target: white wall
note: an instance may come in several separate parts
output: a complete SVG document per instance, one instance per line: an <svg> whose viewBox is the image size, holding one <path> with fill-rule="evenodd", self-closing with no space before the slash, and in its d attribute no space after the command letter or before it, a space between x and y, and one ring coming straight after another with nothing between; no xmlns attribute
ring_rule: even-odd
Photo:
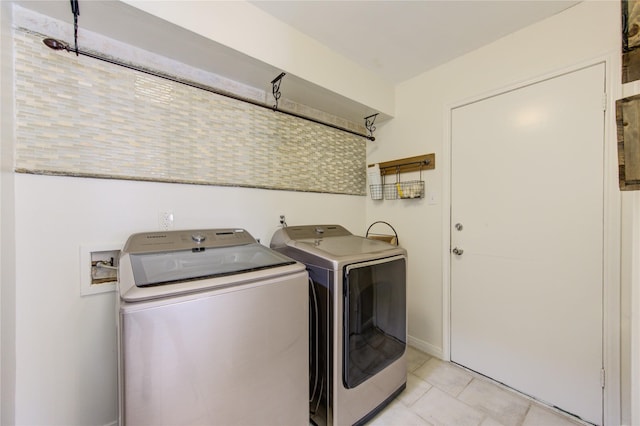
<svg viewBox="0 0 640 426"><path fill-rule="evenodd" d="M621 237L623 250L621 259L623 287L621 293L621 334L623 338L621 342L621 362L624 373L621 378L621 405L623 409L623 425L635 425L640 424L640 361L640 308L640 192L633 191L622 194L623 212L622 216L623 232Z"/></svg>
<svg viewBox="0 0 640 426"><path fill-rule="evenodd" d="M1 424L12 424L14 411L13 407L15 383L15 270L14 239L13 166L13 119L14 111L12 105L13 89L13 64L11 30L11 6L5 2L0 2L0 110L0 271L0 376L0 398L2 402L0 420Z"/></svg>
<svg viewBox="0 0 640 426"><path fill-rule="evenodd" d="M631 265L627 265L631 272L630 276L631 298L630 303L631 310L629 334L630 345L630 362L629 375L630 379L629 388L629 414L627 418L629 420L627 424L634 425L640 424L640 361L640 318L640 210L640 193L636 192L632 195L627 196L628 202L632 204L630 208L632 225L628 229L632 233L631 237L633 244L629 249L630 261Z"/></svg>
<svg viewBox="0 0 640 426"><path fill-rule="evenodd" d="M449 178L448 115L451 107L496 91L597 60L606 59L609 97L606 134L608 168L607 187L610 193L607 205L612 206L610 213L615 214L620 204L617 177L614 101L620 94L620 3L616 1L586 1L562 13L512 34L399 85L396 89L396 114L393 120L378 127L377 137L378 143L369 145L368 164L434 152L436 156L436 170L423 172L428 193L432 191L438 204L433 206L428 200L367 201L367 222L379 219L389 220L398 230L401 241L409 252L409 333L411 342L436 356L446 356L448 335L443 335L443 304L449 300L446 293L448 248L444 246L448 239L449 225L448 182ZM605 280L616 288L607 287L606 312L617 313L615 256L620 252L615 238L619 231L619 217L608 217L611 239L607 241L609 252L613 258ZM617 331L613 331L605 357L616 353ZM613 359L611 366L615 371L620 361ZM604 318L611 325L619 318ZM615 406L607 410L616 418ZM479 165L478 174L486 165ZM416 176L403 176L404 180Z"/></svg>
<svg viewBox="0 0 640 426"><path fill-rule="evenodd" d="M640 424L640 361L640 308L640 191L630 191L620 194L623 208L621 218L622 225L621 246L621 337L621 362L623 369L623 374L621 378L623 417L623 424L636 425ZM622 97L640 94L640 80L622 85Z"/></svg>

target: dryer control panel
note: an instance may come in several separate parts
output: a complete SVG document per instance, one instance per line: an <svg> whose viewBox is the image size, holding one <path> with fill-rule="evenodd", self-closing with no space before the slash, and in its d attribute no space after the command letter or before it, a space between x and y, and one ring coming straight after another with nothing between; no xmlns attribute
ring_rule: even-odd
<svg viewBox="0 0 640 426"><path fill-rule="evenodd" d="M274 236L275 239L282 240L280 243L286 243L286 241L295 240L293 241L315 239L328 237L351 236L353 234L343 227L339 225L303 225L301 226L289 226L278 230ZM272 239L272 246L274 245L274 241Z"/></svg>

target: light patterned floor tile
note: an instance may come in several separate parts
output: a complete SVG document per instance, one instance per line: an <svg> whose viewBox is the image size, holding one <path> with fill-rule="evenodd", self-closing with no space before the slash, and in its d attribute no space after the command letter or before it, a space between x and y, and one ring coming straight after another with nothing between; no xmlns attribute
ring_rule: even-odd
<svg viewBox="0 0 640 426"><path fill-rule="evenodd" d="M509 390L489 380L477 376L455 365L432 357L408 346L407 355L409 373L407 377L407 387L391 404L369 422L366 426L549 426L585 426L582 422L558 413L547 407Z"/></svg>
<svg viewBox="0 0 640 426"><path fill-rule="evenodd" d="M398 400L400 400L405 406L410 406L427 392L432 386L418 377L410 373L407 376L407 385L405 390L398 396Z"/></svg>
<svg viewBox="0 0 640 426"><path fill-rule="evenodd" d="M407 363L407 368L408 372L412 372L423 365L427 361L431 358L431 356L420 351L412 347L407 346L407 351L406 355Z"/></svg>
<svg viewBox="0 0 640 426"><path fill-rule="evenodd" d="M503 424L496 420L490 417L488 417L484 419L480 426L504 426Z"/></svg>
<svg viewBox="0 0 640 426"><path fill-rule="evenodd" d="M369 422L366 426L431 426L431 424L426 421L413 411L397 400L389 405L384 411L380 413Z"/></svg>
<svg viewBox="0 0 640 426"><path fill-rule="evenodd" d="M458 396L463 389L470 383L473 378L471 374L449 363L433 358L432 358L423 365L413 372L415 375L444 391L454 396Z"/></svg>
<svg viewBox="0 0 640 426"><path fill-rule="evenodd" d="M484 413L467 405L448 394L433 386L428 392L412 405L411 409L422 418L433 424L440 426L478 426L486 415Z"/></svg>
<svg viewBox="0 0 640 426"><path fill-rule="evenodd" d="M505 426L517 426L521 424L527 413L530 404L529 400L519 396L514 393L501 388L495 384L476 378L459 394L458 399L464 402L470 406L478 409L486 413L493 418L497 420Z"/></svg>
<svg viewBox="0 0 640 426"><path fill-rule="evenodd" d="M561 414L555 413L554 411L542 407L537 404L532 404L530 409L525 418L521 426L574 426L584 424L577 420L574 420Z"/></svg>

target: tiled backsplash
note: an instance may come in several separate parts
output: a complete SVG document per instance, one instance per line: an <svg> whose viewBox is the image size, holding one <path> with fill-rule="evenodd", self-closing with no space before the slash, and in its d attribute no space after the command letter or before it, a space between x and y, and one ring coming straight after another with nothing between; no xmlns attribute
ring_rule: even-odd
<svg viewBox="0 0 640 426"><path fill-rule="evenodd" d="M15 48L16 172L232 186L240 186L287 190L366 195L366 139L328 127L84 56L49 49L42 42L43 36L18 28L14 32Z"/></svg>

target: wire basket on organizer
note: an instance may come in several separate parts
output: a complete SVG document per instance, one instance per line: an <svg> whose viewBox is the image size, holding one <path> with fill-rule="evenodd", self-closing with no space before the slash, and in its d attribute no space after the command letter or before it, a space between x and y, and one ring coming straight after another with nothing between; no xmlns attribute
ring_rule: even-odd
<svg viewBox="0 0 640 426"><path fill-rule="evenodd" d="M396 182L394 183L383 184L383 189L384 199L387 200L407 199L420 198L424 198L424 182L422 179L422 168L420 168L420 180L411 180L402 182L400 179L400 175L399 168L396 172Z"/></svg>
<svg viewBox="0 0 640 426"><path fill-rule="evenodd" d="M398 172L397 186L398 194L398 198L407 199L420 198L424 198L424 182L422 179L422 163L420 166L420 178L417 180L411 180L403 182L400 182L400 175Z"/></svg>
<svg viewBox="0 0 640 426"><path fill-rule="evenodd" d="M425 183L422 179L422 169L423 165L421 162L419 169L419 180L401 181L400 176L400 166L396 166L396 183L385 183L386 174L382 174L381 184L369 184L371 200L417 199L424 198L425 194Z"/></svg>
<svg viewBox="0 0 640 426"><path fill-rule="evenodd" d="M383 184L383 195L385 200L394 200L398 198L398 190L399 178L399 174L396 174L396 182L394 183L387 184Z"/></svg>
<svg viewBox="0 0 640 426"><path fill-rule="evenodd" d="M370 195L372 200L381 200L383 199L384 177L382 179L383 184L371 184L370 187Z"/></svg>
<svg viewBox="0 0 640 426"><path fill-rule="evenodd" d="M365 237L371 239L383 241L393 245L399 245L398 235L395 229L389 223L382 221L376 221L371 224L368 228ZM377 224L383 224L389 227L393 233L393 235L389 234L385 234L375 233L371 232L371 228Z"/></svg>
<svg viewBox="0 0 640 426"><path fill-rule="evenodd" d="M400 175L399 168L396 169L396 182L392 184L385 184L383 189L384 199L389 200L398 199L415 199L424 198L425 188L425 184L422 178L422 164L419 170L420 175L419 180L404 181L403 183L400 179Z"/></svg>
<svg viewBox="0 0 640 426"><path fill-rule="evenodd" d="M413 181L407 181L398 183L398 187L397 190L398 194L398 198L405 199L417 199L424 198L425 185L424 181L420 180L415 180Z"/></svg>

